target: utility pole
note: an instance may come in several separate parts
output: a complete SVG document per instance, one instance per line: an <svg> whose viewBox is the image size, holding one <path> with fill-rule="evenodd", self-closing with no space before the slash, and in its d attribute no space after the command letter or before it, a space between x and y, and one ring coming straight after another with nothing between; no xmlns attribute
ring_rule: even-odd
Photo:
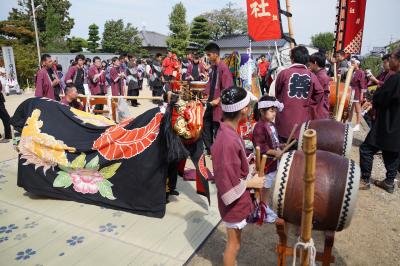
<svg viewBox="0 0 400 266"><path fill-rule="evenodd" d="M38 64L39 70L41 66L40 61L41 56L40 53L40 48L39 43L38 32L36 20L36 10L34 4L34 0L31 0L31 2L33 18L35 33L37 49L38 59Z"/></svg>

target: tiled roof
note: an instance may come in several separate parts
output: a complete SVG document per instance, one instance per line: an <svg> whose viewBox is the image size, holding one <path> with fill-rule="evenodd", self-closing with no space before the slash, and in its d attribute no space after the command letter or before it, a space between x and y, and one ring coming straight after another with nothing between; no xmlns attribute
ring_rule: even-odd
<svg viewBox="0 0 400 266"><path fill-rule="evenodd" d="M242 35L235 35L225 36L214 42L217 44L222 48L239 48L248 47L249 45L249 39L248 35L244 34ZM280 47L284 46L287 41L283 39L278 39L276 40L272 40L256 42L252 42L252 47L275 47L275 41L277 45L279 47Z"/></svg>
<svg viewBox="0 0 400 266"><path fill-rule="evenodd" d="M142 46L145 47L160 47L165 48L167 47L166 40L167 36L166 35L151 31L140 31L140 36L142 39Z"/></svg>
<svg viewBox="0 0 400 266"><path fill-rule="evenodd" d="M142 46L145 47L150 47L167 48L166 40L168 36L163 34L151 31L146 31L142 30L139 34L142 40ZM197 45L193 42L189 42L188 47L190 49L196 49Z"/></svg>

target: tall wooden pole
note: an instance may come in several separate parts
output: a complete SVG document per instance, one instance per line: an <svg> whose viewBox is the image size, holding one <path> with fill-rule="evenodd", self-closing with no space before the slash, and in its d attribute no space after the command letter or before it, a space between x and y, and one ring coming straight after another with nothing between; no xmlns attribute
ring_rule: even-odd
<svg viewBox="0 0 400 266"><path fill-rule="evenodd" d="M304 244L310 241L312 233L312 225L313 211L314 195L315 175L316 161L316 130L310 129L305 131L303 138L304 138L303 145L303 151L305 155L305 171L303 181L303 202L301 224L301 240ZM309 255L308 249L302 249L301 264L303 266L309 266Z"/></svg>
<svg viewBox="0 0 400 266"><path fill-rule="evenodd" d="M334 68L333 73L334 71L334 82L337 82L337 64L335 61L333 66Z"/></svg>
<svg viewBox="0 0 400 266"><path fill-rule="evenodd" d="M338 112L339 98L340 84L341 78L341 74L339 74L337 75L336 86L335 90L336 92L336 96L334 110L334 114L336 118Z"/></svg>
<svg viewBox="0 0 400 266"><path fill-rule="evenodd" d="M294 47L294 41L293 43L294 37L292 22L292 16L288 16L288 23L289 37L292 39L290 43L290 48L293 49ZM292 14L291 5L290 0L286 0L286 11L291 14Z"/></svg>
<svg viewBox="0 0 400 266"><path fill-rule="evenodd" d="M345 86L343 90L342 96L340 100L340 105L339 103L338 111L336 117L336 121L339 121L339 123L342 119L343 112L347 94L349 88L353 73L354 69L354 66L350 66L350 67L347 72L346 77ZM349 104L351 104L350 102Z"/></svg>

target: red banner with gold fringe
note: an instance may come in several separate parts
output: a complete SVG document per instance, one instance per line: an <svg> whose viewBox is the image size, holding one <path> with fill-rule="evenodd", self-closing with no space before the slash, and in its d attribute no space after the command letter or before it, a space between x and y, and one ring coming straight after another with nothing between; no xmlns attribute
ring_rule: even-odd
<svg viewBox="0 0 400 266"><path fill-rule="evenodd" d="M338 0L338 10L336 26L336 35L335 50L344 50L348 54L361 54L363 32L364 30L364 25L366 5L366 0Z"/></svg>

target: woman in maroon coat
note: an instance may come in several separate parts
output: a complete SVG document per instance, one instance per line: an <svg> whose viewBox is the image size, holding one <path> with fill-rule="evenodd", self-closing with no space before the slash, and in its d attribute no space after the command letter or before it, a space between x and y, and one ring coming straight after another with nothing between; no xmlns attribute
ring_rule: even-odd
<svg viewBox="0 0 400 266"><path fill-rule="evenodd" d="M198 55L196 53L193 58L193 62L188 65L186 76L186 80L191 81L199 81L204 80L206 75L206 71L204 66L202 62L200 62L200 59Z"/></svg>
<svg viewBox="0 0 400 266"><path fill-rule="evenodd" d="M361 117L361 104L360 104L363 98L363 91L367 89L367 83L364 71L360 69L360 61L357 60L353 58L351 61L352 66L354 66L354 71L352 79L350 84L352 91L353 89L354 95L353 104L351 109L351 113L356 113L356 124L354 128L352 129L355 131L359 131L360 129ZM349 116L349 121L351 122L352 115Z"/></svg>
<svg viewBox="0 0 400 266"><path fill-rule="evenodd" d="M124 71L120 66L121 62L124 58L123 57L119 59L115 56L112 60L113 66L110 70L111 87L112 95L113 96L117 96L124 95L124 87L125 79L126 75Z"/></svg>
<svg viewBox="0 0 400 266"><path fill-rule="evenodd" d="M329 113L329 106L330 84L330 77L329 77L325 68L326 57L324 53L319 52L312 54L310 57L310 69L316 76L318 80L324 91L324 107L327 113Z"/></svg>
<svg viewBox="0 0 400 266"><path fill-rule="evenodd" d="M216 138L211 150L213 161L213 168L217 190L218 206L221 217L227 229L228 238L224 254L224 265L235 265L236 257L240 249L241 231L246 224L246 219L252 211L253 207L248 188L262 188L264 181L264 177L256 177L246 180L249 173L249 167L243 142L236 130L240 120L247 116L250 100L250 96L244 89L236 87L232 87L227 90L223 91L221 97L221 107L223 111L223 122L221 122Z"/></svg>
<svg viewBox="0 0 400 266"><path fill-rule="evenodd" d="M75 64L69 68L64 78L66 84L68 84L72 83L76 87L79 94L85 94L84 83L85 74L84 72L85 56L82 54L78 54L75 58Z"/></svg>

